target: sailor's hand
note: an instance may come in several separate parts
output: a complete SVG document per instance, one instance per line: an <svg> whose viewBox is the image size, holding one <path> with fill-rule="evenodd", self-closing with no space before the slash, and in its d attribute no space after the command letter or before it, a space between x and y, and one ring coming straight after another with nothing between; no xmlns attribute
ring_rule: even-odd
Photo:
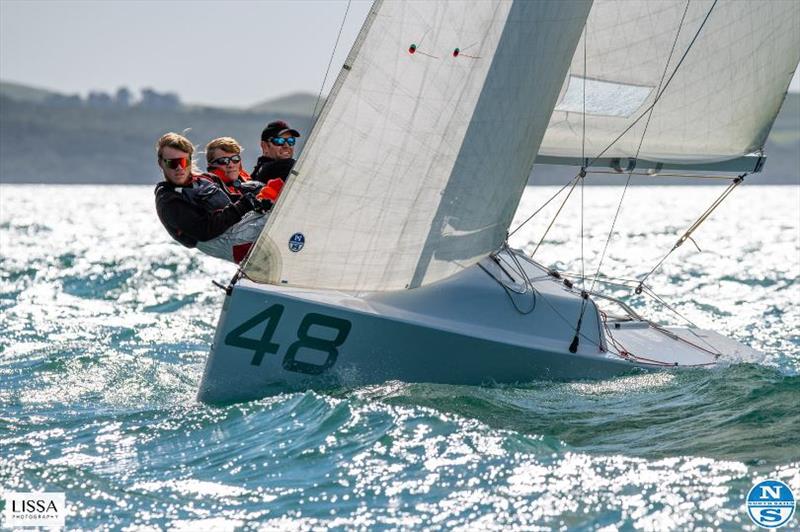
<svg viewBox="0 0 800 532"><path fill-rule="evenodd" d="M243 194L247 193L251 193L254 195L258 194L264 186L264 184L260 182L250 180L252 181L246 181L239 183L238 188Z"/></svg>
<svg viewBox="0 0 800 532"><path fill-rule="evenodd" d="M284 183L282 179L276 178L268 181L264 187L258 192L257 197L259 199L265 199L269 200L274 203L277 199L280 194L282 188Z"/></svg>
<svg viewBox="0 0 800 532"><path fill-rule="evenodd" d="M274 204L271 200L267 199L261 199L255 198L256 206L254 210L261 213L266 213L272 210Z"/></svg>
<svg viewBox="0 0 800 532"><path fill-rule="evenodd" d="M251 192L243 192L242 196L244 201L246 201L253 210L260 213L264 213L269 212L272 208L274 204L271 200L261 197L258 195Z"/></svg>

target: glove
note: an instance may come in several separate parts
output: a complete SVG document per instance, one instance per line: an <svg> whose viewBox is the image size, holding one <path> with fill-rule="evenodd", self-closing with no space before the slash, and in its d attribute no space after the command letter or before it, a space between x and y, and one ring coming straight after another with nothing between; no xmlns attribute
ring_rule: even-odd
<svg viewBox="0 0 800 532"><path fill-rule="evenodd" d="M271 200L264 198L258 198L255 194L248 192L242 194L243 200L247 202L250 207L255 211L263 214L270 211L274 204Z"/></svg>
<svg viewBox="0 0 800 532"><path fill-rule="evenodd" d="M265 184L255 181L240 181L237 187L242 193L251 193L254 195L258 194Z"/></svg>
<svg viewBox="0 0 800 532"><path fill-rule="evenodd" d="M273 206L273 202L267 198L259 197L260 193L265 186L263 183L252 181L245 181L239 183L237 187L242 196L242 198L255 212L264 213L269 212Z"/></svg>
<svg viewBox="0 0 800 532"><path fill-rule="evenodd" d="M283 179L276 178L268 181L258 193L256 197L260 199L268 200L274 203L277 199L280 194L282 188L284 184Z"/></svg>

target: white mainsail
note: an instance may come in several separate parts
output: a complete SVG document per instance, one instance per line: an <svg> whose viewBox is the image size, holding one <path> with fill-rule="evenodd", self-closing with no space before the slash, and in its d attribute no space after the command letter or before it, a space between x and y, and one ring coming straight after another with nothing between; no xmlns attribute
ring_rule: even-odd
<svg viewBox="0 0 800 532"><path fill-rule="evenodd" d="M733 159L762 149L800 58L800 0L595 0L584 33L579 44L540 149L540 155L563 158L565 164L579 164L582 157L593 159L609 146L603 157L634 158L643 139L637 158L688 165ZM653 104L661 83L663 94L655 106L648 125L646 115L617 142L613 141ZM662 85L676 72L666 89Z"/></svg>
<svg viewBox="0 0 800 532"><path fill-rule="evenodd" d="M450 0L376 2L280 200L243 270L256 281L305 287L361 291L393 290L421 286L449 276L483 258L501 245L522 193L591 6L591 0L567 1Z"/></svg>

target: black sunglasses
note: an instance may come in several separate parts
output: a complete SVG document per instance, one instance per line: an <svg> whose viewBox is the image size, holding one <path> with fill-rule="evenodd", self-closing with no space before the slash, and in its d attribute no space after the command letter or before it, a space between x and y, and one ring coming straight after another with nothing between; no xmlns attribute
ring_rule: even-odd
<svg viewBox="0 0 800 532"><path fill-rule="evenodd" d="M235 155L228 157L221 157L213 160L209 162L209 165L222 166L226 166L231 162L235 164L241 162L241 155Z"/></svg>
<svg viewBox="0 0 800 532"><path fill-rule="evenodd" d="M270 139L271 143L276 146L282 146L285 144L289 146L294 146L296 142L296 138L294 137L285 138L281 137L274 137Z"/></svg>

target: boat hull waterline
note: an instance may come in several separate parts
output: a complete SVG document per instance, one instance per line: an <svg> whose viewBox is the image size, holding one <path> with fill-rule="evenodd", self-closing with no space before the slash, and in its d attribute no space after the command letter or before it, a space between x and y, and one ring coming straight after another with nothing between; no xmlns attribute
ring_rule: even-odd
<svg viewBox="0 0 800 532"><path fill-rule="evenodd" d="M227 294L197 397L203 402L220 403L250 400L289 390L375 384L392 380L467 385L528 382L534 380L571 380L608 378L636 370L714 366L739 361L755 361L759 354L747 347L711 331L692 328L657 329L643 320L604 318L591 297L586 300L576 352L569 352L583 301L579 291L548 275L542 267L505 251L443 281L419 289L378 294L356 294L265 285L239 280Z"/></svg>

